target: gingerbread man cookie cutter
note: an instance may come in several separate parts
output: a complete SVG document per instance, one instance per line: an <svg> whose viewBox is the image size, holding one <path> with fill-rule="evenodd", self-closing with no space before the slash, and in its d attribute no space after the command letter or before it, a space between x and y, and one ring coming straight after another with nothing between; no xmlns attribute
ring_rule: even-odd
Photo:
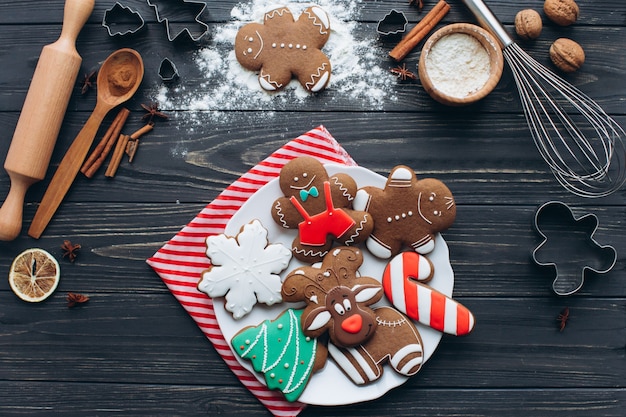
<svg viewBox="0 0 626 417"><path fill-rule="evenodd" d="M553 291L560 296L572 295L581 289L587 276L591 273L604 274L610 271L617 262L617 252L611 245L602 245L594 239L594 235L598 228L599 222L596 215L588 213L580 217L575 216L570 206L560 201L549 201L540 206L534 216L534 228L542 236L542 242L532 251L532 259L539 266L551 267L554 271L555 276L552 284Z"/></svg>

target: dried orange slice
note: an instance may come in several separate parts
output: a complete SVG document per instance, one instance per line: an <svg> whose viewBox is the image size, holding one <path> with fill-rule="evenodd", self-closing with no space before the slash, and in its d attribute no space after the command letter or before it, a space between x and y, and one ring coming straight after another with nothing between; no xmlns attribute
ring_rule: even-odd
<svg viewBox="0 0 626 417"><path fill-rule="evenodd" d="M9 284L14 293L21 299L28 302L38 302L42 301L51 295L55 290L58 284L60 277L60 268L56 259L49 253L43 249L35 248L31 248L26 250L17 256L14 260L9 271Z"/></svg>

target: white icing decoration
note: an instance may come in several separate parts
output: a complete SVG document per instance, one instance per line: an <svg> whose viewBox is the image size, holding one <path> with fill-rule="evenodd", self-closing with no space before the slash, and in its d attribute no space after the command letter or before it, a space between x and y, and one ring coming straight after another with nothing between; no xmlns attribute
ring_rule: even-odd
<svg viewBox="0 0 626 417"><path fill-rule="evenodd" d="M325 310L316 315L314 319L310 325L308 326L306 330L311 331L317 330L317 329L321 328L328 323L331 318L331 313Z"/></svg>
<svg viewBox="0 0 626 417"><path fill-rule="evenodd" d="M420 192L418 196L417 203L417 205L418 213L423 220L429 224L432 224L432 221L431 221L425 217L421 210L421 205L422 193Z"/></svg>
<svg viewBox="0 0 626 417"><path fill-rule="evenodd" d="M406 168L401 167L396 169L395 169L391 175L390 179L395 180L412 180L413 175L411 171Z"/></svg>
<svg viewBox="0 0 626 417"><path fill-rule="evenodd" d="M327 63L323 63L317 70L317 74L311 74L311 81L305 83L305 88L311 91L316 92L320 90L324 87L325 82L330 76L330 70L327 71L326 70ZM321 81L316 83L315 80L316 78L320 78L324 80L324 84L319 85ZM325 71L322 75L323 71Z"/></svg>
<svg viewBox="0 0 626 417"><path fill-rule="evenodd" d="M236 238L227 236L223 234L207 237L207 253L213 266L202 274L202 278L198 285L198 289L213 298L225 296L226 300L226 309L233 314L234 319L238 319L249 313L256 302L271 305L282 301L281 292L282 283L279 274L285 267L285 261L290 260L292 255L290 250L281 244L268 244L267 237L267 231L257 219L245 226ZM262 262L254 262L254 259L262 259Z"/></svg>
<svg viewBox="0 0 626 417"><path fill-rule="evenodd" d="M308 183L302 186L300 186L290 185L290 188L295 190L299 190L308 189L312 184L316 178L316 176L315 174ZM294 177L294 182L298 182L298 177ZM303 173L303 178L306 178L308 174L304 173Z"/></svg>
<svg viewBox="0 0 626 417"><path fill-rule="evenodd" d="M260 75L259 80L259 82L264 89L269 91L273 91L282 86L283 85L269 80L269 75Z"/></svg>

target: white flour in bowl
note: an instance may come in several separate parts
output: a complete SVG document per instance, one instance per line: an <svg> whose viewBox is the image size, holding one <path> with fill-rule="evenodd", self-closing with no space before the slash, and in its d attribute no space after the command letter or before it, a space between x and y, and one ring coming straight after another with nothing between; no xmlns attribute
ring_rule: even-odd
<svg viewBox="0 0 626 417"><path fill-rule="evenodd" d="M452 33L441 38L432 46L425 62L428 75L434 87L438 90L452 97L463 98L479 90L488 81L490 72L490 58L488 52L477 39L470 35L462 33Z"/></svg>

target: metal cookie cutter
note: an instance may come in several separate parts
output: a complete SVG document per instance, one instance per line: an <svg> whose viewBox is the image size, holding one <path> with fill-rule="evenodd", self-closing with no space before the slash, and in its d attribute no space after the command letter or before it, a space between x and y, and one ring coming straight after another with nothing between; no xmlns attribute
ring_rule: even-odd
<svg viewBox="0 0 626 417"><path fill-rule="evenodd" d="M167 57L162 60L160 65L158 74L162 81L166 82L170 82L176 80L179 75L178 71L174 63Z"/></svg>
<svg viewBox="0 0 626 417"><path fill-rule="evenodd" d="M398 11L393 9L382 18L378 23L377 27L377 31L380 35L387 36L396 35L404 33L408 22L404 13Z"/></svg>
<svg viewBox="0 0 626 417"><path fill-rule="evenodd" d="M599 244L593 237L598 227L598 218L593 214L589 213L581 217L575 217L570 207L564 203L557 201L549 201L538 208L534 220L534 226L538 233L542 236L543 240L532 252L532 258L537 265L552 267L555 271L555 278L552 285L553 290L557 295L564 296L573 294L581 288L588 272L603 274L609 272L617 262L617 251L611 246Z"/></svg>
<svg viewBox="0 0 626 417"><path fill-rule="evenodd" d="M191 40L196 41L203 37L208 32L209 26L200 20L200 16L206 8L206 3L202 1L181 0L185 8L181 9L181 1L172 2L172 0L147 0L147 4L151 6L155 9L156 17L159 23L165 22L168 38L171 42L183 33L187 33ZM186 25L180 24L176 24L177 21L184 21L190 13L194 14L194 19L199 29L195 30ZM188 11L195 7L193 12Z"/></svg>
<svg viewBox="0 0 626 417"><path fill-rule="evenodd" d="M144 20L140 14L129 7L125 6L118 2L117 1L113 7L105 11L102 24L107 30L110 36L125 35L134 33L140 30L144 25Z"/></svg>

